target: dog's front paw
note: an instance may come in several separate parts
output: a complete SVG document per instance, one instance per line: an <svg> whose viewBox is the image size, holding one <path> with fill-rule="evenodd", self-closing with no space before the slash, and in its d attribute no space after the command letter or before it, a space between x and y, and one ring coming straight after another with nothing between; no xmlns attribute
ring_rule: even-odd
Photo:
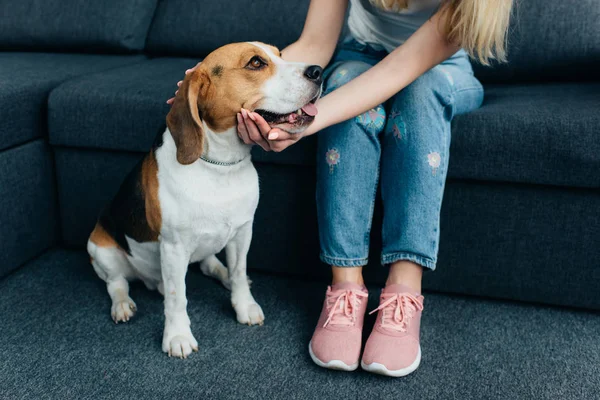
<svg viewBox="0 0 600 400"><path fill-rule="evenodd" d="M111 311L111 317L115 323L122 322L126 322L133 317L137 309L136 305L131 298L127 297L125 300L112 302Z"/></svg>
<svg viewBox="0 0 600 400"><path fill-rule="evenodd" d="M162 347L163 352L167 353L169 357L177 357L183 359L192 353L192 351L198 351L198 344L195 338L191 333L184 333L172 335L167 336L166 334L163 338L163 342Z"/></svg>
<svg viewBox="0 0 600 400"><path fill-rule="evenodd" d="M242 324L253 325L263 325L265 317L261 308L255 301L250 303L238 303L233 306L235 310L237 315L237 321Z"/></svg>

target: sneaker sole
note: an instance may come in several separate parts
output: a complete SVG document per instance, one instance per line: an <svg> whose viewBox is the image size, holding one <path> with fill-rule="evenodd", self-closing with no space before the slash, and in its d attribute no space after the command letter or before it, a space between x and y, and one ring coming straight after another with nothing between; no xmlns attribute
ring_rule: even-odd
<svg viewBox="0 0 600 400"><path fill-rule="evenodd" d="M328 362L324 362L318 359L314 354L312 350L311 342L310 341L308 347L310 356L314 363L319 366L325 368L334 370L347 371L355 371L358 367L358 360L356 363L349 365L340 360L332 360Z"/></svg>
<svg viewBox="0 0 600 400"><path fill-rule="evenodd" d="M366 364L361 360L361 368L366 371L382 375L393 377L402 377L407 375L415 371L419 367L421 359L421 349L419 345L419 350L417 356L415 360L412 364L407 367L397 370L390 370L385 367L385 365L375 362L370 364Z"/></svg>

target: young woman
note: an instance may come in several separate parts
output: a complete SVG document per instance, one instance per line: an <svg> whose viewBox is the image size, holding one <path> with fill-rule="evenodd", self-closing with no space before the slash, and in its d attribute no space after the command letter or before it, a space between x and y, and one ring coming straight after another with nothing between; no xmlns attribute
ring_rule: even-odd
<svg viewBox="0 0 600 400"><path fill-rule="evenodd" d="M348 20L349 34L336 49L349 0L312 0L301 37L282 51L284 59L328 66L324 74L325 95L317 102L318 116L303 135L294 135L269 127L258 114L242 110L238 118L238 132L243 141L260 145L264 150L281 151L306 136L318 133L317 176L317 206L322 260L332 267L333 281L327 290L321 316L309 346L310 355L315 363L324 367L351 371L359 366L361 339L368 294L362 278L362 268L367 262L373 206L378 185L381 189L384 210L381 264L389 268L388 280L381 294L376 323L366 343L361 362L362 369L391 376L405 376L419 366L421 355L419 336L423 297L420 293L423 269L435 269L438 249L440 212L449 157L450 125L453 116L479 108L483 99L483 88L474 76L468 55L486 65L491 60L504 61L506 34L513 0L351 0Z"/></svg>

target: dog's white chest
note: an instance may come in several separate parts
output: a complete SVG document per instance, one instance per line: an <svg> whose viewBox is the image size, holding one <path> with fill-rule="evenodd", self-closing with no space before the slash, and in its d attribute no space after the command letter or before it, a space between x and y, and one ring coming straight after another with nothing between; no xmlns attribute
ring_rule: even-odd
<svg viewBox="0 0 600 400"><path fill-rule="evenodd" d="M172 162L158 152L157 157L159 168L159 193L162 215L162 223L161 236L167 239L171 237L184 244L191 257L192 262L201 260L220 251L230 241L234 238L241 226L252 222L259 196L257 172L249 159L231 167L210 165L200 160L193 164L185 166Z"/></svg>

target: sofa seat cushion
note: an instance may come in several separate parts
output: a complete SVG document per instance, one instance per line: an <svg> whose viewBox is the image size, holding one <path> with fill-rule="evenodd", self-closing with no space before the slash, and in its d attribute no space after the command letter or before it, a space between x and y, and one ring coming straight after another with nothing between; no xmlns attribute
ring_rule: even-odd
<svg viewBox="0 0 600 400"><path fill-rule="evenodd" d="M183 79L185 70L197 64L199 60L179 58L160 58L146 61L142 63L87 76L64 83L52 92L49 99L49 126L50 144L57 145L144 152L149 150L157 134L166 127L165 118L170 108L165 101L174 95L177 81Z"/></svg>
<svg viewBox="0 0 600 400"><path fill-rule="evenodd" d="M197 64L198 59L175 58L156 58L142 63L87 76L64 83L52 92L49 99L49 130L51 144L64 146L138 152L145 152L149 150L157 134L163 132L166 126L165 118L171 107L165 103L167 99L173 96L176 89L176 82L183 78L185 70ZM310 138L282 153L267 153L258 148L254 148L253 157L255 161L309 165L314 163L315 138Z"/></svg>
<svg viewBox="0 0 600 400"><path fill-rule="evenodd" d="M45 135L47 121L47 101L50 91L64 81L79 75L85 75L144 60L143 56L119 56L97 55L33 53L0 53L0 119L2 123L0 127L0 150Z"/></svg>
<svg viewBox="0 0 600 400"><path fill-rule="evenodd" d="M169 398L232 399L399 398L425 398L430 399L533 398L596 399L600 384L600 348L597 344L600 320L597 315L588 312L426 293L421 339L423 358L419 370L405 380L386 379L358 370L350 375L314 366L306 349L321 308L326 282L306 282L251 272L253 294L267 316L265 326L250 327L237 323L231 306L230 293L218 283L202 275L197 266L192 266L187 277L188 310L192 330L199 343L199 351L185 360L168 358L161 350L164 317L162 296L148 290L138 282L131 285L131 296L139 309L131 321L115 325L110 318L110 302L105 283L96 276L84 252L55 250L33 261L0 282L1 353L5 362L0 364L0 399L31 398L68 399L96 398L161 399ZM372 286L368 310L376 307L378 299L376 287ZM368 330L375 316L369 316L366 324ZM558 371L561 379L548 379Z"/></svg>
<svg viewBox="0 0 600 400"><path fill-rule="evenodd" d="M590 82L585 84L563 83L536 85L487 85L484 106L469 114L459 116L453 121L451 155L449 175L454 178L599 188L600 184L600 144L598 128L600 124L600 82Z"/></svg>
<svg viewBox="0 0 600 400"><path fill-rule="evenodd" d="M538 85L491 85L486 88L486 98L483 106L474 112L456 117L453 123L451 158L449 176L453 178L586 187L600 187L600 176L596 172L600 166L600 142L597 135L597 128L600 124L600 83L577 84L571 83ZM157 133L165 129L165 117L169 110L165 100L173 95L176 82L181 79L186 68L196 64L196 59L160 58L142 63L84 77L67 82L53 91L49 101L49 125L51 144L64 146L142 152L149 150ZM254 161L286 164L315 165L316 137L309 137L281 153L267 153L256 147L253 152Z"/></svg>
<svg viewBox="0 0 600 400"><path fill-rule="evenodd" d="M71 0L22 0L16 1L0 0L0 13L3 17L0 27L0 50L34 50L81 51L90 52L107 51L120 52L139 51L144 48L146 37L156 6L157 0L111 0L93 1Z"/></svg>

